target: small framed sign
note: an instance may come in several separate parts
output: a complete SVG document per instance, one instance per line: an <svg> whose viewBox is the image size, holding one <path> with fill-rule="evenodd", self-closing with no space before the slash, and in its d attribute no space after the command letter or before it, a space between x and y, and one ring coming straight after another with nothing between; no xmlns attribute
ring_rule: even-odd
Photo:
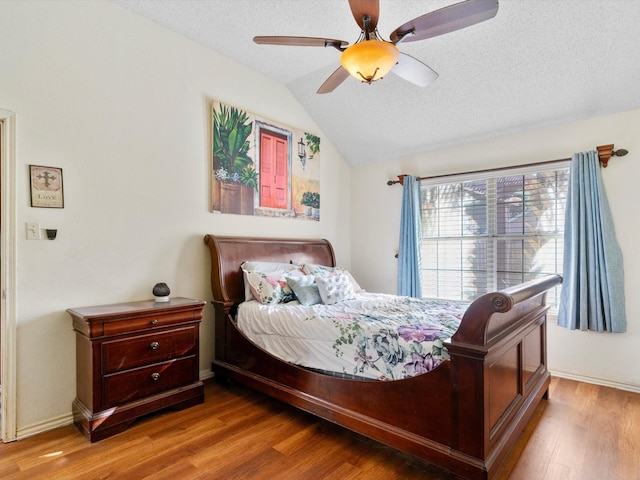
<svg viewBox="0 0 640 480"><path fill-rule="evenodd" d="M62 172L62 168L29 165L30 177L31 207L60 208L64 208L63 181Z"/></svg>

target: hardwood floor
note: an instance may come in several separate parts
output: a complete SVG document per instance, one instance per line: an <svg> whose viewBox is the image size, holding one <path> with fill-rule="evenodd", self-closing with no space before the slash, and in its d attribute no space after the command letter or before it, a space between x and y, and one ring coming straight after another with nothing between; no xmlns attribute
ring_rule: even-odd
<svg viewBox="0 0 640 480"><path fill-rule="evenodd" d="M4 480L23 479L164 479L175 480L198 479L245 479L268 480L291 479L404 479L452 479L448 473L413 457L370 440L240 386L223 386L207 380L204 404L180 412L168 411L146 417L136 422L125 432L91 445L72 425L12 443L0 445L0 478ZM553 378L548 401L543 402L498 474L497 480L636 480L640 478L640 395L609 388Z"/></svg>

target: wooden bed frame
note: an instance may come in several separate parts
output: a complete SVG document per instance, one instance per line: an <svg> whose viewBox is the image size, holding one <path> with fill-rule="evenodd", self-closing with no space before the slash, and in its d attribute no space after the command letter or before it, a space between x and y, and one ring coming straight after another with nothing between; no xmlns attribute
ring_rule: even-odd
<svg viewBox="0 0 640 480"><path fill-rule="evenodd" d="M295 261L335 266L335 257L331 244L325 240L249 238L206 235L204 239L211 252L211 283L215 313L215 358L212 368L218 380L231 380L244 384L278 399L371 438L414 455L470 480L492 478L543 398L547 398L550 376L546 366L546 291L561 283L561 276L551 275L478 298L466 311L460 327L447 346L451 358L428 373L412 378L393 381L373 381L344 379L311 371L280 360L255 345L237 329L233 319L237 305L244 300L244 286L240 264L248 260L283 262Z"/></svg>

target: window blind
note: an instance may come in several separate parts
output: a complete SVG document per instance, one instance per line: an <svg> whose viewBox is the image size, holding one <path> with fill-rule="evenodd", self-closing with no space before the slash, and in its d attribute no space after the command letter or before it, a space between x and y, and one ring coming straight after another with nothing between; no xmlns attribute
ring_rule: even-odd
<svg viewBox="0 0 640 480"><path fill-rule="evenodd" d="M422 296L470 301L488 292L503 289L548 273L562 273L564 217L568 184L569 162L559 162L558 164L513 168L480 174L469 174L421 181L422 228L421 257ZM548 304L557 305L559 291L553 291L547 298Z"/></svg>

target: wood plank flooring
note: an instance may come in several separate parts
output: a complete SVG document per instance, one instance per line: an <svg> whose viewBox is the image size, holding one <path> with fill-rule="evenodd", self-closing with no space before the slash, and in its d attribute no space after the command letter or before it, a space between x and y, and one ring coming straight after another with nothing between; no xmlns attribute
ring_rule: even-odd
<svg viewBox="0 0 640 480"><path fill-rule="evenodd" d="M282 479L355 479L450 480L453 476L434 466L295 409L241 386L219 385L213 381L206 381L205 404L178 412L169 410L140 419L121 434L91 445L72 425L12 443L0 445L0 478L4 480L25 479L152 479L156 480L227 479L277 480ZM496 480L640 480L640 395L614 389L554 378L551 385L549 401L543 402L499 472Z"/></svg>

